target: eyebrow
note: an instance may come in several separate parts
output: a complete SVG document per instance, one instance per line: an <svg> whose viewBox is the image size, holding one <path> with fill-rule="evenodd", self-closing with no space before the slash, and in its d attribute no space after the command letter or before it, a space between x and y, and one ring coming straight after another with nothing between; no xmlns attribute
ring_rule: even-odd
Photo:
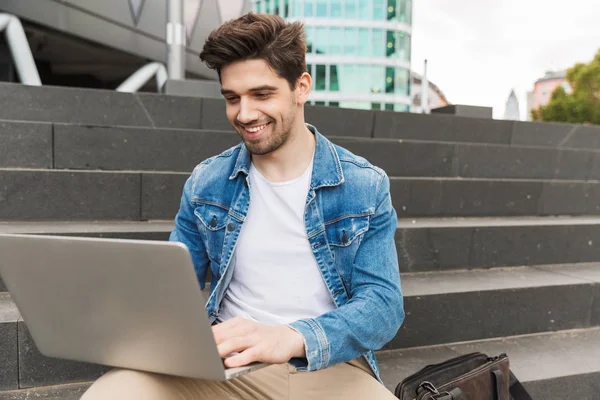
<svg viewBox="0 0 600 400"><path fill-rule="evenodd" d="M249 92L266 91L276 91L277 89L276 87L268 85L263 85L261 86L260 86L249 89ZM232 90L226 89L222 89L221 92L222 95L233 94L237 94Z"/></svg>

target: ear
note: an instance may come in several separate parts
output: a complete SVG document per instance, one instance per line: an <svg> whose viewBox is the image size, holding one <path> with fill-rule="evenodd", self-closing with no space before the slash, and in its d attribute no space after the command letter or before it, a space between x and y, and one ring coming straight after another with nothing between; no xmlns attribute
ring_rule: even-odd
<svg viewBox="0 0 600 400"><path fill-rule="evenodd" d="M306 71L298 78L296 87L295 92L296 101L298 105L302 106L308 101L308 97L311 91L312 85L312 77Z"/></svg>

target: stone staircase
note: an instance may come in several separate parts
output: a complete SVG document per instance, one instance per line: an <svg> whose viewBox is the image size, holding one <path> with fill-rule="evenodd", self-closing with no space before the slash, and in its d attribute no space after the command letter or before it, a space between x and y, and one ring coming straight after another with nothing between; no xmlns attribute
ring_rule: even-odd
<svg viewBox="0 0 600 400"><path fill-rule="evenodd" d="M536 399L600 399L600 127L484 120L441 115L421 115L308 107L305 118L332 140L385 169L391 179L392 198L399 217L396 239L401 269L407 319L395 338L379 352L383 380L391 390L400 379L428 364L473 351L510 355L513 369ZM224 103L219 100L48 87L0 84L0 232L167 240L179 203L182 187L195 164L239 142L225 117ZM38 351L0 279L0 399L77 399L91 381L106 371L105 367L44 357Z"/></svg>

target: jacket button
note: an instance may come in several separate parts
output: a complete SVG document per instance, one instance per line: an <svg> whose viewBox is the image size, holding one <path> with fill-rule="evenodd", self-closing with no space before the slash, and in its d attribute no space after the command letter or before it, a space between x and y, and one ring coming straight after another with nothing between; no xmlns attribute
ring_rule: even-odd
<svg viewBox="0 0 600 400"><path fill-rule="evenodd" d="M345 244L347 244L349 240L348 236L345 230L344 229L342 236L342 242Z"/></svg>
<svg viewBox="0 0 600 400"><path fill-rule="evenodd" d="M233 223L229 223L227 226L227 230L230 231L230 232L235 230L235 224Z"/></svg>
<svg viewBox="0 0 600 400"><path fill-rule="evenodd" d="M213 216L213 217L210 223L210 226L214 228L215 227L219 224L218 223L216 216Z"/></svg>

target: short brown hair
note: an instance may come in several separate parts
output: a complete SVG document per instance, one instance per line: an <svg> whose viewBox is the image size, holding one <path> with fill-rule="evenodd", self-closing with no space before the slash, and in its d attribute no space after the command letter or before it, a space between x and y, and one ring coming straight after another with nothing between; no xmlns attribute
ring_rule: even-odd
<svg viewBox="0 0 600 400"><path fill-rule="evenodd" d="M299 22L289 23L277 15L257 14L250 12L234 20L229 21L211 32L200 54L200 59L206 63L209 68L214 69L220 74L222 68L234 62L252 59L264 59L277 75L287 80L291 89L295 89L298 78L307 70L305 55L307 50L306 37L303 24Z"/></svg>

